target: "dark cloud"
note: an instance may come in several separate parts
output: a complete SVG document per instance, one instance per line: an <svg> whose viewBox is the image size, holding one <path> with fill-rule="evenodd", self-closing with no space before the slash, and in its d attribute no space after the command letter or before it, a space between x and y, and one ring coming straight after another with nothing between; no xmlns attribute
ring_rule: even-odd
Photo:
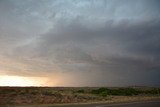
<svg viewBox="0 0 160 107"><path fill-rule="evenodd" d="M1 22L0 31L1 32L0 49L4 51L0 53L2 60L0 68L1 69L8 72L6 73L12 75L46 76L60 73L62 75L69 75L65 77L69 82L63 82L67 85L75 85L75 79L79 86L106 86L104 85L113 86L136 85L148 85L159 86L160 81L159 77L160 63L160 42L159 44L160 36L160 20L159 1L155 0L151 1L147 0L125 1L127 0L117 1L116 0L110 1L105 0L103 1L93 0L77 1L79 0L71 1L54 1L47 0L46 2L42 1L37 2L33 1L18 2L8 1L0 1L5 6L1 6L0 10L3 14L0 18L0 24ZM11 64L3 63L4 61L9 62L9 61L16 62ZM5 12L1 11L5 9Z"/></svg>
<svg viewBox="0 0 160 107"><path fill-rule="evenodd" d="M158 41L160 40L159 31L159 24L160 26L159 20L150 20L139 23L134 23L128 20L126 21L122 20L118 24L114 25L114 21L107 21L104 27L99 29L94 29L83 26L79 22L74 23L74 22L67 26L63 27L56 26L58 27L56 29L52 29L47 33L40 37L41 41L40 46L44 44L48 47L43 48L51 52L44 56L50 56L54 54L53 62L58 62L60 67L66 72L70 72L74 71L74 73L78 72L82 72L90 78L90 74L93 72L99 72L100 78L109 78L111 74L115 76L111 79L114 81L129 81L124 84L132 84L135 82L139 82L142 86L144 81L144 80L149 81L147 78L151 79L152 77L147 77L154 72L159 72L160 67L160 63L158 59L160 58L159 54L159 50L160 45ZM155 83L149 83L145 82L144 84L152 85ZM153 77L159 79L158 76ZM104 80L102 79L97 81ZM154 84L157 85L157 82ZM142 84L141 83L142 80Z"/></svg>

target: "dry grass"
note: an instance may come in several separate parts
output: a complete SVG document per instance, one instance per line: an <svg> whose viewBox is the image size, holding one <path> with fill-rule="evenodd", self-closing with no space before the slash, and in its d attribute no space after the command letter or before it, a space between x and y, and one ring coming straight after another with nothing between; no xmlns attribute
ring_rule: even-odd
<svg viewBox="0 0 160 107"><path fill-rule="evenodd" d="M59 87L55 88L49 87L0 87L0 104L3 107L11 105L35 105L44 104L42 105L48 104L46 105L51 104L52 106L56 104L60 104L87 103L107 102L108 103L123 102L140 101L145 100L160 99L159 93L157 94L150 94L130 95L124 96L118 95L110 95L105 92L104 94L104 92L105 90L100 89L103 92L100 91L99 90L99 88L77 88L67 87L69 88ZM95 94L94 94L95 90L96 90L101 93ZM153 92L149 90L149 92L153 93ZM114 92L116 91L113 88Z"/></svg>

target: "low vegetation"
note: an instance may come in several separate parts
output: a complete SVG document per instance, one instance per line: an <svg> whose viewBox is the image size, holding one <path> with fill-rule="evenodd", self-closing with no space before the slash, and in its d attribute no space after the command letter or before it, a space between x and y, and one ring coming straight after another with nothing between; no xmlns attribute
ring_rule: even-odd
<svg viewBox="0 0 160 107"><path fill-rule="evenodd" d="M81 88L83 87L78 88L66 87L42 87L0 87L0 105L15 104L48 104L71 103L88 102L107 101L112 101L113 99L120 98L135 98L144 97L144 96L148 98L151 97L159 98L160 96L160 88L149 88L145 87L141 88L137 87L123 88L105 88L107 87L101 88L96 88L98 87L91 88L87 87Z"/></svg>
<svg viewBox="0 0 160 107"><path fill-rule="evenodd" d="M98 89L92 90L91 93L94 94L101 96L105 96L104 97L108 95L124 96L128 96L139 95L160 95L160 89L156 88L145 89L143 88L111 88L113 89L105 88L100 88Z"/></svg>

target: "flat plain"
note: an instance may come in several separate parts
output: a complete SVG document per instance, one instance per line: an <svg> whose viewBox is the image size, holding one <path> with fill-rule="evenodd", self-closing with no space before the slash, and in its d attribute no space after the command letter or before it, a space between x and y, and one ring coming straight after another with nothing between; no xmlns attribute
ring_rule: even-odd
<svg viewBox="0 0 160 107"><path fill-rule="evenodd" d="M107 104L122 103L131 102L142 101L159 100L160 98L160 88L148 87L0 87L0 106L3 107L13 107L11 106L19 107L41 107L39 106L48 107L66 106L69 105L70 107L75 106L75 107L80 104L85 104L85 106L88 107L86 104L91 104L95 105L103 103Z"/></svg>

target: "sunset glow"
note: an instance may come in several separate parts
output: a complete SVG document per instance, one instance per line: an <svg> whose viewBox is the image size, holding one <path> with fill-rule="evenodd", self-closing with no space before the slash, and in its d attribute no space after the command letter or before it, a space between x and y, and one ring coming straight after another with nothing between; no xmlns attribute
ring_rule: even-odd
<svg viewBox="0 0 160 107"><path fill-rule="evenodd" d="M47 83L48 79L49 78L41 77L28 77L14 76L0 76L0 86L42 86Z"/></svg>

